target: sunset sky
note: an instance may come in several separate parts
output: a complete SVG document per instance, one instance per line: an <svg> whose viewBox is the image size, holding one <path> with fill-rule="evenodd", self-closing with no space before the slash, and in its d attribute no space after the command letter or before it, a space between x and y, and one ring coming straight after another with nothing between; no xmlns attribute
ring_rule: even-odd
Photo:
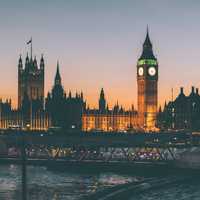
<svg viewBox="0 0 200 200"><path fill-rule="evenodd" d="M159 101L162 105L165 99L171 100L171 89L173 86L176 96L181 86L185 87L186 95L190 90L191 86L200 87L200 1L196 0L191 1L185 0L73 0L33 0L21 0L15 1L11 0L1 1L0 2L0 65L1 69L0 78L0 96L4 98L11 97L16 105L17 97L17 64L20 53L24 59L29 48L26 43L32 35L33 41L33 54L40 58L41 54L44 54L46 67L45 82L45 93L51 89L56 69L57 60L59 60L62 79L64 87L67 92L71 89L73 93L82 90L87 101L91 107L96 106L101 87L104 88L109 105L113 105L118 100L123 105L129 108L132 103L137 104L136 64L142 50L142 45L145 38L147 23L149 27L150 37L153 44L154 51L159 63Z"/></svg>

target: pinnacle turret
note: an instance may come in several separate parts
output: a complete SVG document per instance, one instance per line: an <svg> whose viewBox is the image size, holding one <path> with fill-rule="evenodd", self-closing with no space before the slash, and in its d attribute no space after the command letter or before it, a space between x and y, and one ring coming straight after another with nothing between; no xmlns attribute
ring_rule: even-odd
<svg viewBox="0 0 200 200"><path fill-rule="evenodd" d="M102 112L104 112L106 108L106 102L103 88L102 88L100 93L99 104L99 110Z"/></svg>
<svg viewBox="0 0 200 200"><path fill-rule="evenodd" d="M61 78L59 70L59 63L57 60L57 69L55 79L55 85L61 85Z"/></svg>
<svg viewBox="0 0 200 200"><path fill-rule="evenodd" d="M22 70L23 68L22 60L21 55L20 53L20 56L18 64L18 68Z"/></svg>
<svg viewBox="0 0 200 200"><path fill-rule="evenodd" d="M100 94L100 98L104 98L104 89L102 87Z"/></svg>
<svg viewBox="0 0 200 200"><path fill-rule="evenodd" d="M36 55L34 58L33 64L34 68L38 69L36 68L38 68L37 64Z"/></svg>

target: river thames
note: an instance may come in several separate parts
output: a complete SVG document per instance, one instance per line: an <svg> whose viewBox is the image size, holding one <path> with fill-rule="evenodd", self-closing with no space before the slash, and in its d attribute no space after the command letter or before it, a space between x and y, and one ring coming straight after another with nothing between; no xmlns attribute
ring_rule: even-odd
<svg viewBox="0 0 200 200"><path fill-rule="evenodd" d="M93 193L98 191L104 189L117 185L132 182L143 179L145 180L145 177L137 177L133 175L124 175L116 173L110 173L106 172L98 173L80 173L62 172L49 170L45 167L33 166L28 166L27 171L28 199L35 200L76 200L80 199L84 195ZM130 200L140 199L143 200L188 200L200 200L200 182L197 178L195 181L187 181L162 188L152 190L141 193L134 196L130 196ZM21 200L21 167L17 165L0 165L0 200Z"/></svg>

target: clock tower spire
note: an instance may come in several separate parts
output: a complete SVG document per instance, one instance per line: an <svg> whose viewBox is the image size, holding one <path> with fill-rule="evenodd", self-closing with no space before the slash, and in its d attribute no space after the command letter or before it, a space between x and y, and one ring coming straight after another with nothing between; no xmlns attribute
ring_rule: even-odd
<svg viewBox="0 0 200 200"><path fill-rule="evenodd" d="M143 50L141 55L137 63L137 76L138 98L138 123L139 127L144 129L148 131L150 130L154 130L156 125L157 107L157 102L158 94L157 96L158 91L157 87L158 83L158 63L156 58L153 53L153 50L151 41L149 35L148 26L145 40L143 44Z"/></svg>
<svg viewBox="0 0 200 200"><path fill-rule="evenodd" d="M143 50L140 58L139 59L139 60L144 59L156 59L153 53L152 44L150 40L148 27L147 26L147 31L145 40L143 44Z"/></svg>

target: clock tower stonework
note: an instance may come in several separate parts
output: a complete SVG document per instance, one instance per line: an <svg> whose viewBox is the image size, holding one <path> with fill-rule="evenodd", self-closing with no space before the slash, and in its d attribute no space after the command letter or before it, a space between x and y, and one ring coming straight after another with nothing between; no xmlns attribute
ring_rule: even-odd
<svg viewBox="0 0 200 200"><path fill-rule="evenodd" d="M156 58L153 53L152 44L149 37L148 28L147 31L146 38L143 44L143 50L142 54L138 60L137 65L137 76L138 98L138 123L139 127L148 131L151 130L155 130L156 126L156 122L158 97L158 63Z"/></svg>

